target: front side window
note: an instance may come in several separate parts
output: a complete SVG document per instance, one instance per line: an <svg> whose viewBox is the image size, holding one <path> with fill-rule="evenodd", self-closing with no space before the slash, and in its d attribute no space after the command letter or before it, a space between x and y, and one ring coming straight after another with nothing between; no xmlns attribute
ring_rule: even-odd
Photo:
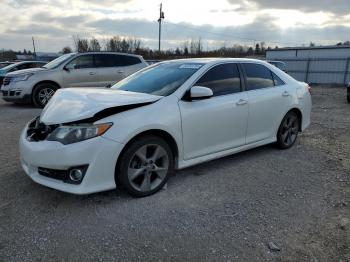
<svg viewBox="0 0 350 262"><path fill-rule="evenodd" d="M33 65L32 67L33 63L27 63L19 65L18 66L18 70L28 69L33 67Z"/></svg>
<svg viewBox="0 0 350 262"><path fill-rule="evenodd" d="M274 81L272 77L271 71L266 67L259 64L247 63L242 65L244 68L246 73L247 85L247 90L253 90L271 87L275 87Z"/></svg>
<svg viewBox="0 0 350 262"><path fill-rule="evenodd" d="M161 96L165 96L169 95L175 91L189 78L200 68L204 65L200 63L191 63L171 62L168 63L163 63L149 67L134 74L128 77L111 87L113 89L157 95Z"/></svg>
<svg viewBox="0 0 350 262"><path fill-rule="evenodd" d="M74 59L66 65L66 68L71 69L76 69L93 68L94 66L94 64L93 55L83 55Z"/></svg>
<svg viewBox="0 0 350 262"><path fill-rule="evenodd" d="M237 65L232 63L230 64L223 64L216 66L212 68L208 71L199 79L195 85L202 86L210 88L213 92L213 96L217 96L230 94L240 92L241 90L241 82L239 73Z"/></svg>

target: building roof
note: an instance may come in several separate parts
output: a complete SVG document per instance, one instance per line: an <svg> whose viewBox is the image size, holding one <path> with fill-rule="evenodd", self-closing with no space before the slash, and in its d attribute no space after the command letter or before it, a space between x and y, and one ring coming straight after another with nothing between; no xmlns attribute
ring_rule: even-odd
<svg viewBox="0 0 350 262"><path fill-rule="evenodd" d="M280 51L297 50L312 50L329 49L346 49L350 48L350 45L333 45L331 46L324 46L306 47L289 47L281 48L266 50L267 52L276 51Z"/></svg>

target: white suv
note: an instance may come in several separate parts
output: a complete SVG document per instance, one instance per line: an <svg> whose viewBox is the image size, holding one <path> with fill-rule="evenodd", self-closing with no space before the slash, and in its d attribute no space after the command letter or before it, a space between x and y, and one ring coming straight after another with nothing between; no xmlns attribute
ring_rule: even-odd
<svg viewBox="0 0 350 262"><path fill-rule="evenodd" d="M149 66L141 56L128 54L109 52L90 52L88 53L72 53L64 55L47 64L41 68L22 70L7 74L3 82L1 89L4 101L20 103L33 103L38 107L44 107L57 89L69 87L106 87L115 83L141 69Z"/></svg>

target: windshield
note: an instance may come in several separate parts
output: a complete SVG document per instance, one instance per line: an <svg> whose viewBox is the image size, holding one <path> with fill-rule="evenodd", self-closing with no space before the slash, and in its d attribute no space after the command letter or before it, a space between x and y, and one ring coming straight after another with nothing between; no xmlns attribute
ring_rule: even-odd
<svg viewBox="0 0 350 262"><path fill-rule="evenodd" d="M53 69L57 67L66 61L70 58L76 54L74 53L68 53L70 54L66 54L59 57L50 62L43 66L45 68L49 69Z"/></svg>
<svg viewBox="0 0 350 262"><path fill-rule="evenodd" d="M11 64L6 66L2 68L0 69L4 71L9 71L10 70L19 64L20 63L13 63L15 64Z"/></svg>
<svg viewBox="0 0 350 262"><path fill-rule="evenodd" d="M149 67L144 70L138 72L119 82L111 88L120 90L136 92L141 93L145 93L154 95L165 96L169 95L179 88L186 80L194 74L197 70L203 66L203 64L197 63L190 63L172 62L168 63L164 63Z"/></svg>

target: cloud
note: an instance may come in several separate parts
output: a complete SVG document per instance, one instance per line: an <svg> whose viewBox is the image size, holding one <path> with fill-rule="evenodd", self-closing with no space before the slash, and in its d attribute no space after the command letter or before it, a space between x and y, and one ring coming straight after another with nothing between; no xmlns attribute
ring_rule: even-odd
<svg viewBox="0 0 350 262"><path fill-rule="evenodd" d="M259 9L263 8L264 9L280 9L297 10L305 12L319 12L321 11L326 12L330 12L343 15L349 13L350 7L350 0L295 0L291 1L279 0L246 0L248 1L240 0L227 0L232 4L237 4L237 2L241 2L243 4L255 4Z"/></svg>

